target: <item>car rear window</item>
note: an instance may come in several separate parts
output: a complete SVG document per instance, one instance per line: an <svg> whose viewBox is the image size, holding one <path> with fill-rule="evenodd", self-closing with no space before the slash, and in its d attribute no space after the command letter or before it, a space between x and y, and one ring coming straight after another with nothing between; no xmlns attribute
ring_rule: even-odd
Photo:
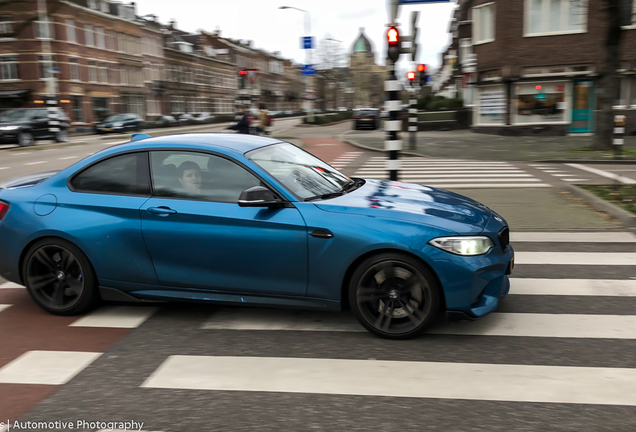
<svg viewBox="0 0 636 432"><path fill-rule="evenodd" d="M378 116L378 110L361 110L359 115L362 117L367 117Z"/></svg>
<svg viewBox="0 0 636 432"><path fill-rule="evenodd" d="M120 155L99 162L85 170L71 180L71 186L76 191L84 192L103 193L127 195L140 195L145 196L150 195L150 190L147 155L144 151L143 153L136 153Z"/></svg>

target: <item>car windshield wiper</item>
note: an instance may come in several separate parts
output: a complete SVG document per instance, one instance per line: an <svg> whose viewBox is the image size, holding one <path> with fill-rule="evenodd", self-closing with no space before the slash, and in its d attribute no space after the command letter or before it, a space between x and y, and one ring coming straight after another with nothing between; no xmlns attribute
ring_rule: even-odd
<svg viewBox="0 0 636 432"><path fill-rule="evenodd" d="M347 192L343 191L338 191L340 192L336 192L319 195L314 196L310 197L304 199L305 202L320 199L328 199L333 198L344 195Z"/></svg>
<svg viewBox="0 0 636 432"><path fill-rule="evenodd" d="M357 179L350 179L344 186L343 184L342 190L348 193L359 188L361 184Z"/></svg>

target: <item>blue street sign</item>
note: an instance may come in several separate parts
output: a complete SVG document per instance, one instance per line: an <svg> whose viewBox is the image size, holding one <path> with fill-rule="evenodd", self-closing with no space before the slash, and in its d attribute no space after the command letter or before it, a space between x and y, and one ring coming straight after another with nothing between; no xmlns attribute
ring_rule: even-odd
<svg viewBox="0 0 636 432"><path fill-rule="evenodd" d="M56 67L51 67L50 70L51 73L56 73L54 74L60 73L60 68Z"/></svg>
<svg viewBox="0 0 636 432"><path fill-rule="evenodd" d="M310 36L306 36L308 37L302 37L301 39L302 49L313 49L314 47L314 38Z"/></svg>
<svg viewBox="0 0 636 432"><path fill-rule="evenodd" d="M314 65L303 65L302 70L302 74L305 75L315 75L315 72Z"/></svg>
<svg viewBox="0 0 636 432"><path fill-rule="evenodd" d="M398 0L400 5L401 4L412 4L431 3L448 3L452 0Z"/></svg>

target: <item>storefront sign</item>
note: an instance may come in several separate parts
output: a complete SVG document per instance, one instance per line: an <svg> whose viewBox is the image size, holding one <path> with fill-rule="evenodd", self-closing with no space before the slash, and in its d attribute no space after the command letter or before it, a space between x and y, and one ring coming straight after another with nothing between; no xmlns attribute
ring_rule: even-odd
<svg viewBox="0 0 636 432"><path fill-rule="evenodd" d="M499 91L482 91L480 94L480 102L479 100L480 114L483 115L501 115L506 113L507 107L507 102L506 95L505 91L501 90Z"/></svg>

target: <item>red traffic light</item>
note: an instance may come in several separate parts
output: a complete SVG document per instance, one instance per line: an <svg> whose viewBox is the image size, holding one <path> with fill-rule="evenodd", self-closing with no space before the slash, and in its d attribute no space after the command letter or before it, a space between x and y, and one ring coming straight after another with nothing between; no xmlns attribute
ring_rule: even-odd
<svg viewBox="0 0 636 432"><path fill-rule="evenodd" d="M387 37L389 44L394 44L399 42L399 32L396 27L391 27L387 32Z"/></svg>
<svg viewBox="0 0 636 432"><path fill-rule="evenodd" d="M409 81L413 81L415 78L415 72L410 71L410 72L407 73L407 77Z"/></svg>
<svg viewBox="0 0 636 432"><path fill-rule="evenodd" d="M418 64L417 69L418 72L423 72L427 70L428 69L426 65L422 64Z"/></svg>
<svg viewBox="0 0 636 432"><path fill-rule="evenodd" d="M244 70L241 70L237 73L240 75L245 75L248 73Z"/></svg>

